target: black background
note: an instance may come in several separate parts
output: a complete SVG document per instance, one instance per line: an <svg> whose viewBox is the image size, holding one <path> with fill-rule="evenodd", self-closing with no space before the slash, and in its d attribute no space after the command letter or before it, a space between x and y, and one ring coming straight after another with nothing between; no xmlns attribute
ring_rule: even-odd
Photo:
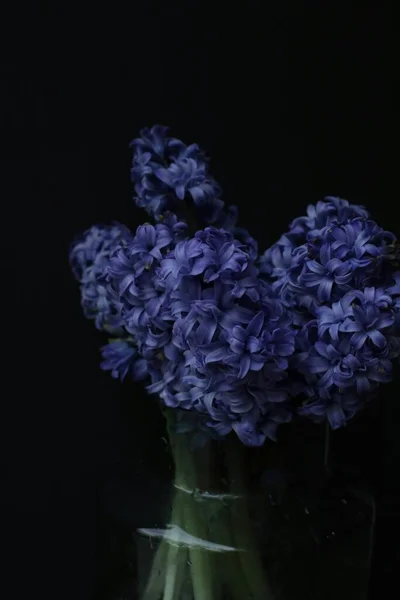
<svg viewBox="0 0 400 600"><path fill-rule="evenodd" d="M75 234L94 223L118 220L135 227L145 218L133 204L129 171L131 156L128 144L142 127L158 123L169 125L173 135L189 143L198 142L212 158L212 172L224 189L224 199L241 207L241 221L265 247L274 241L293 217L304 213L306 205L330 193L367 206L381 225L400 233L394 213L396 201L392 185L390 90L394 76L389 72L386 46L390 20L381 4L340 10L316 3L241 3L238 9L195 2L148 3L122 11L109 5L84 15L66 5L46 10L22 7L3 22L5 45L1 57L1 198L3 210L1 244L3 355L0 429L2 488L1 492L2 598L24 598L27 594L62 599L114 598L110 591L121 576L123 560L115 549L123 545L124 532L113 533L109 514L125 515L128 523L138 523L159 493L160 427L154 407L138 386L120 386L100 371L98 346L103 340L81 314L78 291L68 269L68 245ZM356 455L377 495L377 528L371 586L374 591L393 579L399 563L399 479L400 461L398 383L382 392L381 409L365 416L361 439L346 429L345 450Z"/></svg>

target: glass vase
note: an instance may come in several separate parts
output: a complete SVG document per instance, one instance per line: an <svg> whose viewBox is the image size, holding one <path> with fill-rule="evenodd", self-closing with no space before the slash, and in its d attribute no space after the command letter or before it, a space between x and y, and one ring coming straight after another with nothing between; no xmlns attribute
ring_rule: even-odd
<svg viewBox="0 0 400 600"><path fill-rule="evenodd" d="M173 477L170 500L164 511L164 523L146 523L135 532L135 551L138 563L137 574L137 597L141 600L314 600L365 600L367 596L374 515L374 501L366 486L331 468L329 459L330 437L329 427L312 425L303 422L293 423L280 432L279 442L267 442L260 448L245 448L233 434L220 441L209 441L201 447L194 448L191 434L175 432L167 410L166 416Z"/></svg>

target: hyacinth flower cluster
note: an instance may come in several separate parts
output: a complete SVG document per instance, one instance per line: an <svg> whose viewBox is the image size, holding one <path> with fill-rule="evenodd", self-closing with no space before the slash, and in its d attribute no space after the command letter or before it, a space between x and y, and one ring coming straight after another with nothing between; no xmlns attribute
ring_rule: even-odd
<svg viewBox="0 0 400 600"><path fill-rule="evenodd" d="M149 129L142 129L140 137L133 140L131 146L134 152L131 173L136 195L135 199L137 206L144 208L151 217L158 219L166 210L171 211L179 217L184 216L199 226L211 224L228 228L236 222L237 210L234 205L225 210L225 204L221 199L221 189L209 172L208 159L196 144L186 145L180 140L168 136L168 127L156 125Z"/></svg>
<svg viewBox="0 0 400 600"><path fill-rule="evenodd" d="M85 317L94 320L97 329L107 331L111 333L116 333L121 331L118 325L118 319L119 306L112 302L105 283L102 279L104 271L108 266L110 253L118 244L122 244L131 237L130 230L117 222L112 225L104 226L93 226L77 238L71 246L70 255L70 263L74 276L80 282L81 303Z"/></svg>
<svg viewBox="0 0 400 600"><path fill-rule="evenodd" d="M328 420L334 429L345 424L375 392L379 384L390 380L393 362L399 355L400 277L396 270L397 250L395 237L373 222L364 208L332 196L308 208L306 216L294 220L280 240L260 256L257 243L246 230L236 226L237 208L224 206L219 186L209 173L207 158L195 144L188 146L169 136L166 127L157 126L142 131L140 137L131 143L134 152L131 172L137 206L145 209L153 222L140 225L134 233L117 223L111 227L93 227L71 248L70 261L81 288L82 302L86 317L95 319L96 326L115 335L103 349L102 369L111 371L113 377L146 380L148 392L159 395L164 405L189 416L182 427L195 423L198 430L218 438L234 431L245 445L260 446L267 438L275 439L278 425L298 415L317 421Z"/></svg>
<svg viewBox="0 0 400 600"><path fill-rule="evenodd" d="M363 207L349 204L346 200L329 197L315 206L309 206L307 216L295 219L286 234L260 257L260 269L280 297L284 306L295 314L293 320L297 327L296 350L292 365L296 375L302 376L304 387L297 413L318 422L327 419L333 428L342 427L376 391L380 383L391 381L393 364L399 358L399 273L396 269L397 246L395 236L378 226Z"/></svg>

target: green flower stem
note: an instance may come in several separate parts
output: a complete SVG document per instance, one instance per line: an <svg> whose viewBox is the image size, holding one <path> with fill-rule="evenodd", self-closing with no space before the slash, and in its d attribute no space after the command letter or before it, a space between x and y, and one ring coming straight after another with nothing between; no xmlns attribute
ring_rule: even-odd
<svg viewBox="0 0 400 600"><path fill-rule="evenodd" d="M210 558L209 553L206 549L194 547L189 547L189 557L191 568L191 572L194 600L215 600L213 585L213 565ZM205 539L205 532L198 517L194 513L192 508L188 503L184 510L184 515L185 529L197 538Z"/></svg>
<svg viewBox="0 0 400 600"><path fill-rule="evenodd" d="M182 544L180 547L166 539L162 539L159 545L153 561L146 588L142 596L142 600L159 600L162 598L166 600L178 600L185 573L188 556L188 552L186 546ZM179 526L182 526L183 515L182 496L177 492L174 497L170 522Z"/></svg>
<svg viewBox="0 0 400 600"><path fill-rule="evenodd" d="M216 598L222 598L223 588L228 589L233 600L241 600L250 598L250 590L247 582L244 576L238 550L238 552L225 553L216 557L216 569L219 575L218 582L219 586L217 592ZM231 522L231 515L232 507L231 502L223 506L218 513L217 517L213 522L212 531L214 539L222 544L232 547L235 545Z"/></svg>
<svg viewBox="0 0 400 600"><path fill-rule="evenodd" d="M153 561L147 584L141 600L159 600L164 597L168 599L178 599L179 591L175 591L184 576L184 573L187 560L187 548L178 548L166 539L162 539L159 545ZM183 501L182 494L178 492L174 492L171 511L170 523L183 527ZM167 429L173 454L175 454L173 444L173 426L172 416L166 409L164 412L167 422ZM175 463L175 470L176 474L175 479L177 478L177 466Z"/></svg>
<svg viewBox="0 0 400 600"><path fill-rule="evenodd" d="M191 449L187 435L174 433L174 416L171 411L165 410L171 449L175 466L175 485L181 491L176 491L172 505L171 524L180 527L195 538L237 548L237 552L214 553L205 548L173 544L164 539L159 546L153 565L148 585L142 600L178 600L183 586L188 565L190 565L192 587L194 600L220 600L223 590L228 591L234 600L243 600L250 597L254 600L271 600L272 596L257 549L248 510L244 480L241 448L227 440L227 458L231 484L231 491L235 497L226 504L213 497L196 500L194 495L181 490L209 489L211 472L210 456L203 451L201 455L196 456ZM199 458L204 462L199 463Z"/></svg>
<svg viewBox="0 0 400 600"><path fill-rule="evenodd" d="M174 434L170 413L165 410L171 446L175 463L175 485L193 490L197 489L196 465L193 456L193 452L188 443L188 437L184 434ZM191 566L194 600L213 600L213 572L211 559L207 550L201 548L189 547L189 561ZM196 505L195 500L190 496L183 499L183 529L197 538L207 540L207 528L204 522L200 507Z"/></svg>
<svg viewBox="0 0 400 600"><path fill-rule="evenodd" d="M170 544L165 567L165 580L163 600L179 600L180 596L180 593L184 578L187 559L187 549L185 545ZM182 522L183 514L183 509L179 494L176 494L172 511L171 524L175 524L179 526Z"/></svg>
<svg viewBox="0 0 400 600"><path fill-rule="evenodd" d="M231 482L230 484L231 492L241 497L233 508L231 513L232 517L232 529L235 543L242 551L238 553L240 559L243 572L251 592L253 600L272 600L273 596L259 553L249 513L244 475L244 466L242 453L243 449L239 445L239 441L233 438L226 440L226 458Z"/></svg>
<svg viewBox="0 0 400 600"><path fill-rule="evenodd" d="M163 588L164 588L165 574L165 568L168 552L168 543L164 540L162 540L159 545L155 556L153 560L152 567L150 572L145 590L142 596L142 600L160 600Z"/></svg>

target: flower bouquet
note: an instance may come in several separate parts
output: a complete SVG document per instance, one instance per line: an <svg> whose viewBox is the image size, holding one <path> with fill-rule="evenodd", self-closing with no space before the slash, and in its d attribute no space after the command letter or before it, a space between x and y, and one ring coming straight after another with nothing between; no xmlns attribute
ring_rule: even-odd
<svg viewBox="0 0 400 600"><path fill-rule="evenodd" d="M281 445L276 433L280 423L298 422L297 449L308 421L322 424L323 434L315 454L326 467L330 431L342 427L374 396L380 384L390 381L393 363L400 355L400 278L396 237L371 220L366 209L334 196L307 208L307 215L294 220L285 234L262 254L249 232L237 225L237 208L224 204L219 186L210 174L207 158L195 143L189 146L168 135L167 127L153 126L132 142L133 156L132 173L136 204L147 212L153 222L140 225L134 233L120 223L89 228L71 247L70 263L80 286L83 311L110 339L102 349L102 369L109 370L114 378L146 380L148 393L157 395L164 415L174 467L174 486L167 526L142 527L137 533L156 544L156 552L140 586L141 600L193 599L197 600L244 599L263 600L298 597L295 591L283 593L271 553L271 545L282 543L282 536L270 534L266 561L262 552L264 527L273 532L275 520L270 491L290 490L281 468L276 469L270 458ZM267 503L260 483L254 484L253 473L267 473Z"/></svg>

